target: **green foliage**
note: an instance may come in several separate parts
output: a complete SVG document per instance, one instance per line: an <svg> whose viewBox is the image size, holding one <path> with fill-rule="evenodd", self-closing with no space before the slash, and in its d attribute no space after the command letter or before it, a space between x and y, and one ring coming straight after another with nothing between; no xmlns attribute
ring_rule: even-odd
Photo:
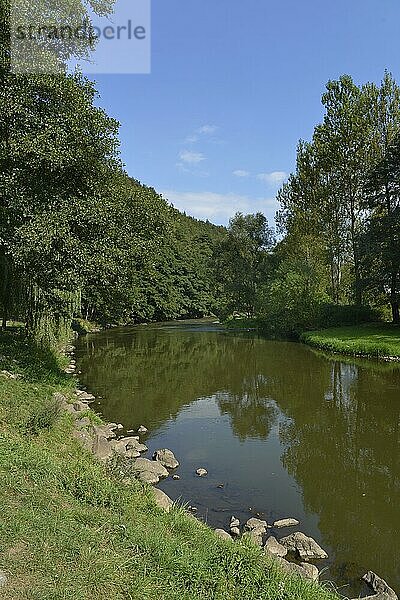
<svg viewBox="0 0 400 600"><path fill-rule="evenodd" d="M39 434L43 429L49 429L55 425L61 414L61 406L59 401L55 398L51 397L38 405L30 414L25 427L28 432L35 435Z"/></svg>

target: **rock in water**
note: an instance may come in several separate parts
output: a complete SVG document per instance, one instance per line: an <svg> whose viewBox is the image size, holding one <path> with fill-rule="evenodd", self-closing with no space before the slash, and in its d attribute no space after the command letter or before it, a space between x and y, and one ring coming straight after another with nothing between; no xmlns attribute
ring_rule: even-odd
<svg viewBox="0 0 400 600"><path fill-rule="evenodd" d="M361 578L373 589L377 596L377 600L399 600L397 595L392 588L390 588L386 581L381 578L372 571L369 571Z"/></svg>
<svg viewBox="0 0 400 600"><path fill-rule="evenodd" d="M149 483L153 485L157 483L162 478L166 478L169 474L167 470L160 463L156 461L151 461L147 459L143 458L138 458L133 464L132 468L134 476L143 482Z"/></svg>
<svg viewBox="0 0 400 600"><path fill-rule="evenodd" d="M169 512L173 505L173 502L170 497L161 490L157 488L154 488L155 501L158 507L167 512Z"/></svg>
<svg viewBox="0 0 400 600"><path fill-rule="evenodd" d="M215 529L215 532L217 536L224 540L231 541L231 542L233 541L232 538L229 534L229 533L222 529Z"/></svg>
<svg viewBox="0 0 400 600"><path fill-rule="evenodd" d="M245 525L245 528L249 531L253 531L257 530L262 532L262 533L266 532L268 527L268 523L264 520L262 520L253 517L253 518L248 519L248 520Z"/></svg>
<svg viewBox="0 0 400 600"><path fill-rule="evenodd" d="M295 526L299 525L299 521L297 519L291 518L286 518L288 519L284 519L278 520L273 523L273 527L276 528L281 528Z"/></svg>
<svg viewBox="0 0 400 600"><path fill-rule="evenodd" d="M329 558L327 554L317 543L313 538L307 536L301 532L296 532L280 540L280 543L289 551L297 553L302 560L317 559L324 559Z"/></svg>
<svg viewBox="0 0 400 600"><path fill-rule="evenodd" d="M232 516L230 522L230 527L240 527L240 523L239 519L234 516Z"/></svg>
<svg viewBox="0 0 400 600"><path fill-rule="evenodd" d="M196 470L196 474L200 477L205 477L208 473L208 471L207 470L203 468L200 468Z"/></svg>
<svg viewBox="0 0 400 600"><path fill-rule="evenodd" d="M163 466L169 469L174 469L178 467L179 463L172 451L168 449L159 449L154 452L153 456L153 460L160 462Z"/></svg>
<svg viewBox="0 0 400 600"><path fill-rule="evenodd" d="M140 434L144 434L148 432L148 430L145 426L141 425L137 430L138 433Z"/></svg>
<svg viewBox="0 0 400 600"><path fill-rule="evenodd" d="M231 534L237 537L238 536L240 535L240 529L238 527L232 526L231 525L230 530Z"/></svg>
<svg viewBox="0 0 400 600"><path fill-rule="evenodd" d="M264 546L265 551L276 556L282 557L286 556L287 552L288 552L286 548L281 544L278 541L274 536L270 536L267 540Z"/></svg>

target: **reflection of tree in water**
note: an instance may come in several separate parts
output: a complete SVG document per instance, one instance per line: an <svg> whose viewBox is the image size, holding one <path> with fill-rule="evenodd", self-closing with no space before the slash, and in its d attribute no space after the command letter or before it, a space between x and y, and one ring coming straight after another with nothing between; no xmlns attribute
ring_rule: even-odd
<svg viewBox="0 0 400 600"><path fill-rule="evenodd" d="M351 362L326 360L300 345L208 332L148 328L135 331L134 335L116 331L105 332L84 341L79 365L84 373L84 382L97 393L107 397L106 416L133 425L152 423L154 429L177 415L182 408L199 398L216 396L220 411L230 415L233 432L242 440L248 437L266 438L277 419L276 405L287 416L280 423L280 436L285 449L282 458L283 464L301 486L306 509L319 515L319 527L325 544L335 548L338 557L336 568L356 563L356 572L372 568L388 579L393 586L400 586L394 542L400 534L400 520L398 509L400 502L400 370L392 367L366 368L362 361Z"/></svg>
<svg viewBox="0 0 400 600"><path fill-rule="evenodd" d="M276 423L279 411L277 409L273 400L261 395L256 384L253 388L246 379L243 392L234 394L232 393L220 392L216 394L217 403L222 414L228 414L231 419L231 424L233 432L242 442L247 438L255 438L266 439L269 435L273 426Z"/></svg>
<svg viewBox="0 0 400 600"><path fill-rule="evenodd" d="M400 519L398 509L400 501L400 426L399 371L387 374L337 362L321 364L318 373L309 373L300 379L294 375L292 393L288 399L288 381L275 387L277 404L293 419L281 428L281 439L287 447L282 457L284 465L302 487L305 506L320 516L319 527L327 543L336 549L337 559L334 571L346 570L346 578L351 564L354 577L360 576L362 569L374 569L396 586L400 586L400 576L392 543L400 535Z"/></svg>

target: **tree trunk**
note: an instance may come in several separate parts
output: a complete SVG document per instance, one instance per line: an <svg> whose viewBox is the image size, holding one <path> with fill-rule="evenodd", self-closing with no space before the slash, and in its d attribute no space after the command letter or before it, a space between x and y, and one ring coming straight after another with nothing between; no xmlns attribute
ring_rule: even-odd
<svg viewBox="0 0 400 600"><path fill-rule="evenodd" d="M393 272L391 279L391 290L390 299L392 314L393 323L398 324L400 323L400 314L399 301L397 293L397 272Z"/></svg>

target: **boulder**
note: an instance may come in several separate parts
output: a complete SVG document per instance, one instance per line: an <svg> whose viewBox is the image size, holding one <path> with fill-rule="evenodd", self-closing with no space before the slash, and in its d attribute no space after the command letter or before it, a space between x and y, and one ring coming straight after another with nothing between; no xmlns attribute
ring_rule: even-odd
<svg viewBox="0 0 400 600"><path fill-rule="evenodd" d="M274 536L270 536L266 541L265 545L264 546L265 551L275 556L283 557L286 556L287 552L288 552L286 548L281 544L278 541Z"/></svg>
<svg viewBox="0 0 400 600"><path fill-rule="evenodd" d="M76 393L80 400L83 401L87 402L91 402L95 400L95 396L86 392L87 391L81 390L76 390Z"/></svg>
<svg viewBox="0 0 400 600"><path fill-rule="evenodd" d="M88 406L83 402L79 400L78 400L73 403L73 407L76 412L88 411Z"/></svg>
<svg viewBox="0 0 400 600"><path fill-rule="evenodd" d="M248 519L245 525L246 530L251 531L259 531L262 533L266 532L268 527L268 523L264 520L261 520L257 518L251 517L253 518Z"/></svg>
<svg viewBox="0 0 400 600"><path fill-rule="evenodd" d="M100 434L96 434L93 440L92 449L93 454L99 459L104 462L108 460L112 457L113 451L112 445L110 443L107 437Z"/></svg>
<svg viewBox="0 0 400 600"><path fill-rule="evenodd" d="M159 482L160 479L168 477L169 473L159 462L155 461L151 461L147 459L143 458L138 458L133 464L133 473L140 481L152 484L153 485Z"/></svg>
<svg viewBox="0 0 400 600"><path fill-rule="evenodd" d="M207 470L203 468L200 468L196 470L196 474L200 477L205 477L208 473L208 471Z"/></svg>
<svg viewBox="0 0 400 600"><path fill-rule="evenodd" d="M236 537L240 535L240 529L238 527L232 526L231 525L230 530L231 534Z"/></svg>
<svg viewBox="0 0 400 600"><path fill-rule="evenodd" d="M291 575L296 575L305 579L315 581L319 574L318 570L315 566L308 563L302 563L301 565L288 561L281 557L275 556L274 560L278 562L283 571ZM307 564L307 569L302 565Z"/></svg>
<svg viewBox="0 0 400 600"><path fill-rule="evenodd" d="M118 454L127 458L136 458L140 457L140 452L133 448L128 448L124 439L116 441L114 439L111 443L111 445L112 449Z"/></svg>
<svg viewBox="0 0 400 600"><path fill-rule="evenodd" d="M94 434L100 436L106 437L106 439L112 439L116 438L116 434L114 432L117 426L115 423L109 423L107 424L98 426L94 426Z"/></svg>
<svg viewBox="0 0 400 600"><path fill-rule="evenodd" d="M154 488L154 491L155 501L158 507L167 512L169 512L172 506L173 506L173 502L171 498L161 490L157 488Z"/></svg>
<svg viewBox="0 0 400 600"><path fill-rule="evenodd" d="M142 425L141 424L137 430L138 433L140 434L144 434L148 432L148 429L144 426Z"/></svg>
<svg viewBox="0 0 400 600"><path fill-rule="evenodd" d="M281 528L295 526L299 525L299 521L297 519L291 518L288 518L284 519L278 520L273 523L273 527L276 528Z"/></svg>
<svg viewBox="0 0 400 600"><path fill-rule="evenodd" d="M163 466L169 469L174 469L178 467L179 463L172 451L168 449L159 449L154 452L153 456L153 460L160 462Z"/></svg>
<svg viewBox="0 0 400 600"><path fill-rule="evenodd" d="M251 539L255 544L261 547L263 545L262 532L260 529L253 529L255 530L247 531L245 532L242 537L245 538Z"/></svg>
<svg viewBox="0 0 400 600"><path fill-rule="evenodd" d="M73 437L79 441L88 451L93 451L93 441L92 437L86 429L83 429L79 430L75 429L72 433Z"/></svg>
<svg viewBox="0 0 400 600"><path fill-rule="evenodd" d="M317 543L313 538L307 536L301 532L297 532L281 539L280 542L287 550L296 553L301 560L319 559L324 559L329 558L327 554Z"/></svg>
<svg viewBox="0 0 400 600"><path fill-rule="evenodd" d="M215 529L215 532L218 537L224 540L233 542L231 535L229 533L222 529Z"/></svg>
<svg viewBox="0 0 400 600"><path fill-rule="evenodd" d="M379 577L378 575L371 571L368 571L362 578L373 591L375 592L376 596L375 595L376 600L398 600L398 596L392 588L390 588L386 581ZM374 599L374 596L370 597Z"/></svg>

